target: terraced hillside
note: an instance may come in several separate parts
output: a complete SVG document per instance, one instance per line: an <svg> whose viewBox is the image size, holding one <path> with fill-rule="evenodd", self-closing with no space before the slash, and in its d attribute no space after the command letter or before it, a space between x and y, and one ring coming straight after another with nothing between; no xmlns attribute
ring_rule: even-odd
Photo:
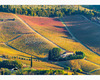
<svg viewBox="0 0 100 80"><path fill-rule="evenodd" d="M96 23L90 21L85 17L81 15L77 15L73 16L68 16L63 18L63 20L66 24L71 32L75 35L75 37L79 40L84 44L90 48L94 51L98 53L99 55L100 53L100 25Z"/></svg>
<svg viewBox="0 0 100 80"><path fill-rule="evenodd" d="M35 30L39 33L41 34L50 40L64 49L70 51L75 51L73 52L77 51L81 51L84 52L87 58L87 60L89 60L95 63L100 64L99 59L100 61L100 57L94 53L89 50L80 43L75 41L71 36L67 30L66 31L65 24L64 26L58 18L39 17L35 17L22 15L17 15L21 18Z"/></svg>

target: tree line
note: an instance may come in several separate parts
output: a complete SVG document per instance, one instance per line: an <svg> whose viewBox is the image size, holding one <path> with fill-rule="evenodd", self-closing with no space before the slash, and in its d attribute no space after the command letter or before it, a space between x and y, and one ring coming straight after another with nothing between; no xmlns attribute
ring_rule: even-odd
<svg viewBox="0 0 100 80"><path fill-rule="evenodd" d="M87 11L84 7L84 10L81 9L79 5L77 9L75 6L68 6L62 5L64 6L61 5L57 6L59 5L55 6L48 6L46 9L46 7L42 5L35 7L37 6L27 6L29 5L25 6L21 6L23 5L18 6L16 5L17 6L7 5L1 5L0 7L0 11L3 12L13 13L18 14L26 15L31 16L35 16L50 17L63 17L67 15L71 15L80 14L84 15L90 18L93 16L100 16L100 13L92 10Z"/></svg>

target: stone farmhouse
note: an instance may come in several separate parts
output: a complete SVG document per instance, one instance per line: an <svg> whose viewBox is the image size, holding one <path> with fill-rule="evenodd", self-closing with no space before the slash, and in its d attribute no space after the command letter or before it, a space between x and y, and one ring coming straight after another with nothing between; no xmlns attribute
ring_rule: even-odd
<svg viewBox="0 0 100 80"><path fill-rule="evenodd" d="M72 51L67 51L62 54L61 55L62 58L64 58L74 54L74 52Z"/></svg>

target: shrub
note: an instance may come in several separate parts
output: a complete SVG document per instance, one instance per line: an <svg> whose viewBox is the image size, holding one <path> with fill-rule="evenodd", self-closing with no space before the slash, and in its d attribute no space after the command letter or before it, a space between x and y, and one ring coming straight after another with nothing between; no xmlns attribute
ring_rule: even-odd
<svg viewBox="0 0 100 80"><path fill-rule="evenodd" d="M77 72L83 72L82 69L77 69Z"/></svg>
<svg viewBox="0 0 100 80"><path fill-rule="evenodd" d="M0 62L0 68L6 68L11 69L17 67L18 68L22 68L23 66L21 62L15 60L15 61L8 60L4 60Z"/></svg>
<svg viewBox="0 0 100 80"><path fill-rule="evenodd" d="M4 73L4 75L11 75L11 71L7 69L6 69Z"/></svg>
<svg viewBox="0 0 100 80"><path fill-rule="evenodd" d="M63 74L66 75L68 75L68 73Z"/></svg>
<svg viewBox="0 0 100 80"><path fill-rule="evenodd" d="M19 71L19 69L16 73L16 75L23 75L23 70Z"/></svg>

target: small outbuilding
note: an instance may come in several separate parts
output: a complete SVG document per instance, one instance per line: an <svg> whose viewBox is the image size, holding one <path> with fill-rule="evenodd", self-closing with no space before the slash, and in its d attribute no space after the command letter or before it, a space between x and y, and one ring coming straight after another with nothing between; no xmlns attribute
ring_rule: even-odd
<svg viewBox="0 0 100 80"><path fill-rule="evenodd" d="M61 55L62 58L64 58L74 54L74 52L72 51L67 51L62 54Z"/></svg>

